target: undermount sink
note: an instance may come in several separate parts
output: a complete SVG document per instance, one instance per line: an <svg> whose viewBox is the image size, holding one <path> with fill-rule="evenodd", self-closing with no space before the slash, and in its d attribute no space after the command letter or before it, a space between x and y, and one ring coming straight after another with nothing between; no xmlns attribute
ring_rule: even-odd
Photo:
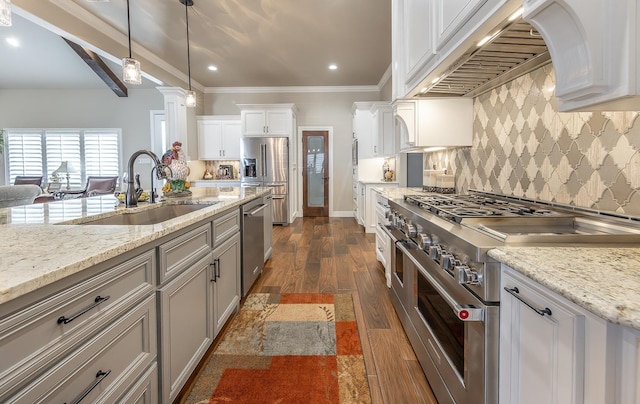
<svg viewBox="0 0 640 404"><path fill-rule="evenodd" d="M176 204L174 205L164 205L140 211L124 211L124 213L93 220L88 220L79 224L86 225L148 225L157 224L211 206L211 204Z"/></svg>

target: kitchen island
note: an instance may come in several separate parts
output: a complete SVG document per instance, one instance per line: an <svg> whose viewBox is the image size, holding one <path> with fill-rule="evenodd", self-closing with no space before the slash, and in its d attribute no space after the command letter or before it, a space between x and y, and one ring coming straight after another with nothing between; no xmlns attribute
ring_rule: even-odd
<svg viewBox="0 0 640 404"><path fill-rule="evenodd" d="M170 198L158 204L139 203L136 208L124 208L112 195L9 208L0 211L0 235L5 243L0 261L0 348L0 402L73 402L85 394L88 401L169 403L174 400L228 319L239 308L241 272L240 205L270 193L270 189L237 187L226 190L215 188L193 189L192 197ZM182 207L179 217L168 216L144 225L98 224L98 220L108 222L119 216L148 217L152 212L167 208L173 213L176 204Z"/></svg>

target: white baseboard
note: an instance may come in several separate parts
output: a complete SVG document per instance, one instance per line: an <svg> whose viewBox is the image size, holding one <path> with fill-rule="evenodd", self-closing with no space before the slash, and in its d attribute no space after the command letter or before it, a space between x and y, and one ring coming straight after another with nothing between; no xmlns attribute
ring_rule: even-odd
<svg viewBox="0 0 640 404"><path fill-rule="evenodd" d="M354 217L354 212L352 211L332 211L329 216L332 217Z"/></svg>

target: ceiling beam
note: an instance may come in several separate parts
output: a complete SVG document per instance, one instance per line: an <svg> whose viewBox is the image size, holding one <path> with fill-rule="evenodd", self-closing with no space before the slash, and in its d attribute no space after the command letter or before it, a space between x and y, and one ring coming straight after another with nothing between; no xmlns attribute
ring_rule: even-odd
<svg viewBox="0 0 640 404"><path fill-rule="evenodd" d="M78 55L98 76L119 97L128 97L128 89L124 84L111 70L102 59L101 57L92 51L82 46L63 37L62 37L65 41Z"/></svg>

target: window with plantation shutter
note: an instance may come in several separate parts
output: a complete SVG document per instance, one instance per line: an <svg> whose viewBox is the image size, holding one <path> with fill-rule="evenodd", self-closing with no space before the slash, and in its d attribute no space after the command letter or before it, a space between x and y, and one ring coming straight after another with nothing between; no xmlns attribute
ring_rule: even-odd
<svg viewBox="0 0 640 404"><path fill-rule="evenodd" d="M16 131L6 132L5 145L8 179L7 184L13 184L16 176L38 176L43 175L44 171L42 148L42 132Z"/></svg>
<svg viewBox="0 0 640 404"><path fill-rule="evenodd" d="M45 131L45 142L46 148L45 153L47 165L47 178L50 178L53 172L59 167L62 162L67 161L69 166L76 171L69 173L69 182L72 189L78 189L82 188L85 182L83 179L82 170L81 141L81 131ZM66 181L66 175L63 175L64 181Z"/></svg>
<svg viewBox="0 0 640 404"><path fill-rule="evenodd" d="M7 183L12 185L16 176L32 176L45 175L45 183L49 182L53 172L59 167L62 162L66 161L76 171L69 174L70 186L74 189L81 189L85 185L88 176L119 176L120 170L120 143L121 133L120 129L7 129L6 134L6 145ZM61 180L66 183L66 175Z"/></svg>

